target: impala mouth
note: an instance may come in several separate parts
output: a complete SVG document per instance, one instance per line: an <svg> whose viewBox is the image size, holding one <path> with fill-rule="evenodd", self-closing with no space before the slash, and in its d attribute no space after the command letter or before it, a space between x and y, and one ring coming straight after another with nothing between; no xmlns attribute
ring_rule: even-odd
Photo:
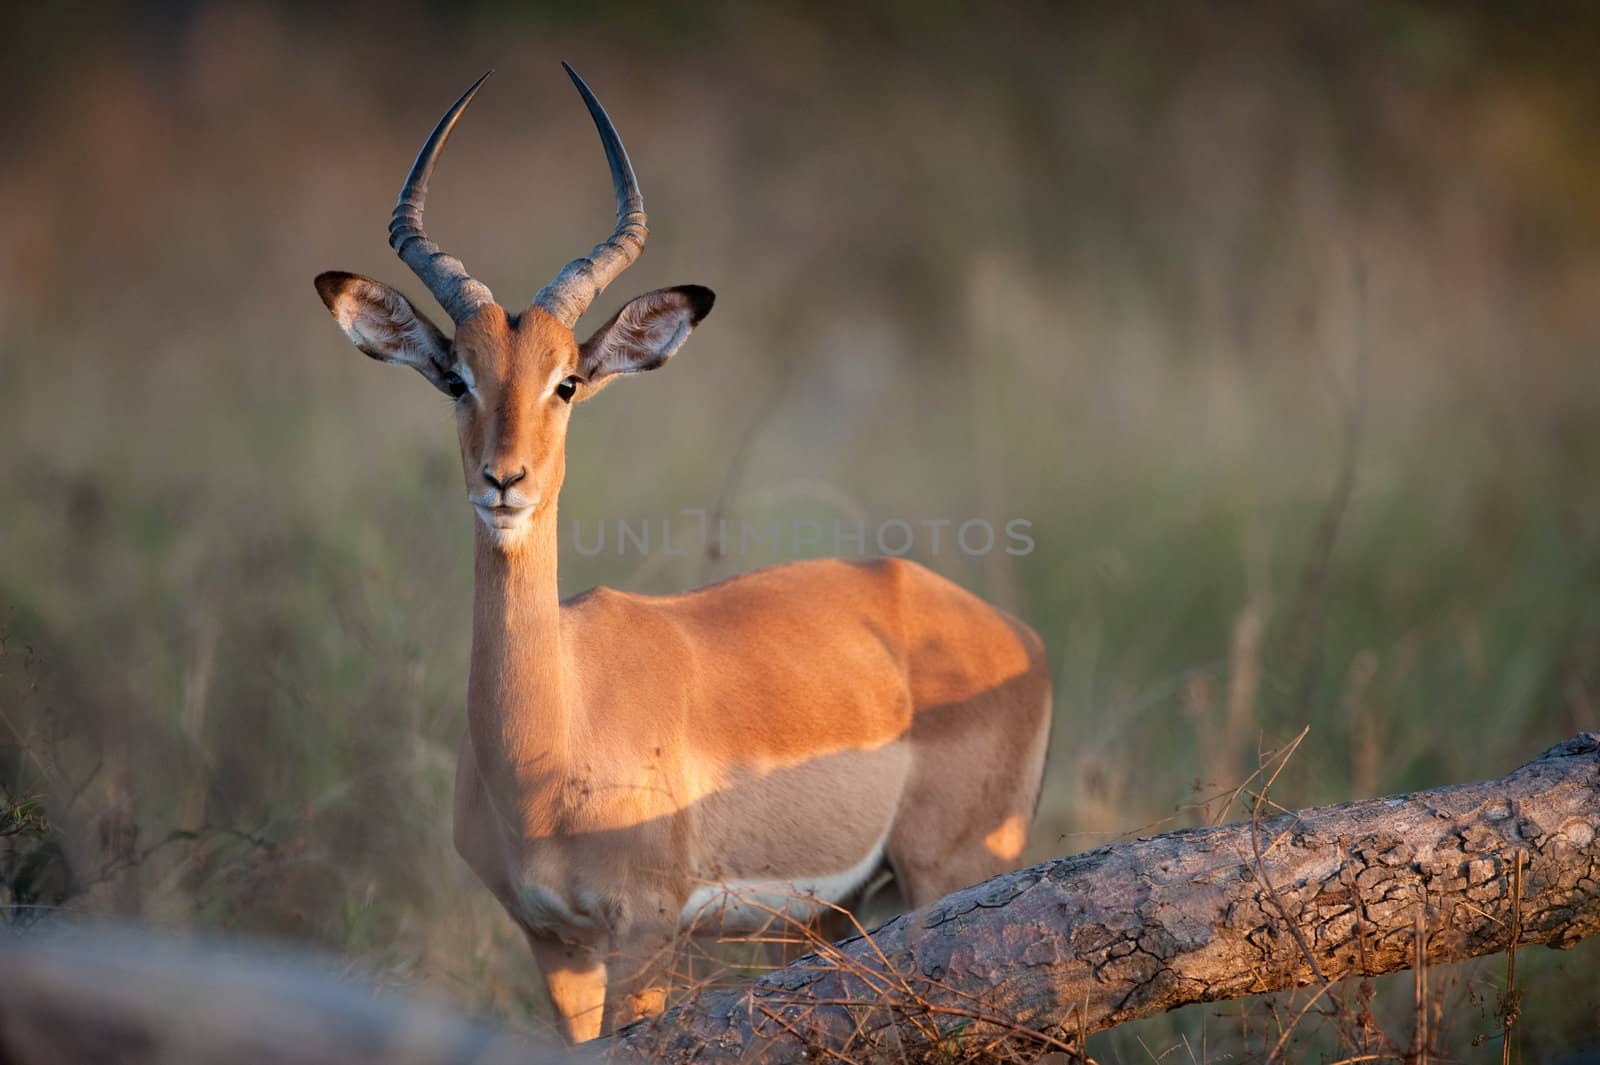
<svg viewBox="0 0 1600 1065"><path fill-rule="evenodd" d="M502 530L517 528L530 517L534 509L532 505L511 505L501 504L489 505L474 503L474 509L480 519L491 529Z"/></svg>

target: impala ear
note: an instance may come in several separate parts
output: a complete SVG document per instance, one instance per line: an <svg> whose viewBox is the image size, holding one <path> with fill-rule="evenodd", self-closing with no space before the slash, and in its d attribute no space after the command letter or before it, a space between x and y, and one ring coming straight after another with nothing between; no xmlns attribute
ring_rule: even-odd
<svg viewBox="0 0 1600 1065"><path fill-rule="evenodd" d="M666 362L681 346L695 326L709 313L715 298L711 289L696 285L685 285L648 292L630 301L581 345L578 373L590 387L584 391L589 394L615 375L653 370Z"/></svg>
<svg viewBox="0 0 1600 1065"><path fill-rule="evenodd" d="M453 361L450 342L436 326L395 289L362 276L345 272L326 272L317 276L315 283L319 295L349 339L365 354L380 361L411 366L442 391L449 392L444 382Z"/></svg>

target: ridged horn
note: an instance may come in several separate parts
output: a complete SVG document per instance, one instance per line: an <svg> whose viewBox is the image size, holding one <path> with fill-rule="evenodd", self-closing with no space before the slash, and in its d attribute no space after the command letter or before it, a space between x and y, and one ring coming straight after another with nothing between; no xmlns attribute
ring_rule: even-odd
<svg viewBox="0 0 1600 1065"><path fill-rule="evenodd" d="M607 156L617 202L617 221L613 234L582 258L576 259L564 266L552 282L535 295L533 302L571 329L598 295L641 254L647 238L647 218L637 180L622 141L605 110L583 80L566 62L563 66L582 97L594 121Z"/></svg>
<svg viewBox="0 0 1600 1065"><path fill-rule="evenodd" d="M428 184L439 156L456 122L490 74L492 70L484 73L452 106L439 121L415 161L406 179L389 224L389 244L425 285L458 325L494 299L488 287L470 277L461 261L445 253L427 236L423 227L423 216Z"/></svg>

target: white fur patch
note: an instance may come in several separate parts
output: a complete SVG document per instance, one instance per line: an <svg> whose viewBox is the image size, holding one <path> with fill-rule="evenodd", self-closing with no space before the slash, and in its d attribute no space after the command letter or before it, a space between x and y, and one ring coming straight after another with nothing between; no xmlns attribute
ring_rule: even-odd
<svg viewBox="0 0 1600 1065"><path fill-rule="evenodd" d="M498 511L474 502L473 507L476 517L483 525L493 540L498 543L507 544L525 535L530 525L536 507L530 506L512 512Z"/></svg>
<svg viewBox="0 0 1600 1065"><path fill-rule="evenodd" d="M680 927L702 933L755 931L766 926L781 926L783 920L774 914L786 914L793 919L804 920L821 912L827 903L837 903L847 898L867 881L882 863L887 836L886 832L865 857L853 867L842 872L797 878L787 881L757 880L734 880L701 886L694 891L680 914Z"/></svg>

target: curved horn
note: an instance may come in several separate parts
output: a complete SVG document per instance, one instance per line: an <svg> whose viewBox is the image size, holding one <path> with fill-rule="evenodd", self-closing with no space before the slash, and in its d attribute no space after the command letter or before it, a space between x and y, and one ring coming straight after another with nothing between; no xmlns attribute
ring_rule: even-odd
<svg viewBox="0 0 1600 1065"><path fill-rule="evenodd" d="M648 231L641 193L626 151L614 126L598 100L575 71L563 61L563 66L579 91L594 121L606 152L617 200L617 222L613 234L604 242L594 247L586 257L573 260L563 267L554 280L535 295L533 303L547 311L570 329L604 288L637 259L645 244Z"/></svg>
<svg viewBox="0 0 1600 1065"><path fill-rule="evenodd" d="M423 282L456 323L462 323L485 304L493 302L493 295L487 287L472 278L459 260L443 252L426 234L423 227L423 216L427 187L437 160L456 122L492 71L484 73L455 103L440 120L417 157L403 186L389 225L390 245Z"/></svg>

